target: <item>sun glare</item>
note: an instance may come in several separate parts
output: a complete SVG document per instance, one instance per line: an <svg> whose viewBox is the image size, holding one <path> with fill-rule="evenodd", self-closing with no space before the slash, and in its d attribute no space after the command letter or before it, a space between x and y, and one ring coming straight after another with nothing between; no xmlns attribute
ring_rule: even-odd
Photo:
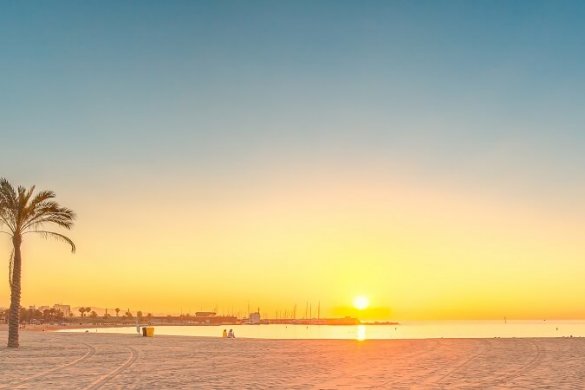
<svg viewBox="0 0 585 390"><path fill-rule="evenodd" d="M361 310L362 310L366 309L369 305L369 300L367 297L363 296L356 296L353 301L353 305L356 309Z"/></svg>
<svg viewBox="0 0 585 390"><path fill-rule="evenodd" d="M357 328L356 340L361 341L367 340L366 339L366 329L364 325L358 325Z"/></svg>

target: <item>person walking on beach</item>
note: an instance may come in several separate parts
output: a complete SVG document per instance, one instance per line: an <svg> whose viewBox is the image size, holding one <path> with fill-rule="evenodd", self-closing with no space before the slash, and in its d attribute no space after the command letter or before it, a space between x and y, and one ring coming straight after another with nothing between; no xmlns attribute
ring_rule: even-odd
<svg viewBox="0 0 585 390"><path fill-rule="evenodd" d="M233 329L230 329L227 337L230 338L235 338L235 333L234 335Z"/></svg>
<svg viewBox="0 0 585 390"><path fill-rule="evenodd" d="M228 337L227 331L228 330L224 329L222 335L223 339L224 338Z"/></svg>

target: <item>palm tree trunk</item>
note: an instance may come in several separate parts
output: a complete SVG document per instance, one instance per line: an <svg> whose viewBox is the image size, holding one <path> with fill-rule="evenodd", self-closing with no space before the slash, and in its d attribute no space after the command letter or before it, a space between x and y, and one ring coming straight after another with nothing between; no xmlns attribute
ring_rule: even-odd
<svg viewBox="0 0 585 390"><path fill-rule="evenodd" d="M20 311L21 289L21 245L22 239L20 235L15 235L13 238L14 254L14 260L11 278L11 301L9 317L9 323L8 346L10 348L19 348L19 333Z"/></svg>

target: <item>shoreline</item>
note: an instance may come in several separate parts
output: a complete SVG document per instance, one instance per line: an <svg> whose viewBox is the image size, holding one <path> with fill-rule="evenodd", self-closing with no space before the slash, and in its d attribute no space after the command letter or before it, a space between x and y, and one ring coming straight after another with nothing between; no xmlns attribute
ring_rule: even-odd
<svg viewBox="0 0 585 390"><path fill-rule="evenodd" d="M165 324L161 325L152 325L155 329L155 335L167 335L197 337L221 337L222 329L233 329L237 338L288 340L286 339L305 340L407 340L430 339L515 339L538 338L578 338L585 337L585 324L566 324L559 323L542 325L538 324L515 324L494 326L490 324L479 326L475 324L468 324L464 326L453 326L449 325L435 326L429 326L425 323L415 324L396 326L357 325L351 327L316 325L312 326L275 324L261 326L239 325L227 326L197 326ZM123 326L105 327L92 326L80 328L91 332L135 334L135 325ZM76 327L55 329L74 332Z"/></svg>
<svg viewBox="0 0 585 390"><path fill-rule="evenodd" d="M314 330L305 335L299 335L298 330L286 334L274 332L257 336L258 332L247 332L242 334L243 329L249 327L255 330L260 329L255 326L246 325L232 326L236 333L236 337L240 339L267 340L348 340L364 341L405 340L457 340L464 339L481 340L500 339L504 340L525 339L578 339L585 338L585 335L577 334L533 335L512 335L508 336L488 335L467 335L461 334L412 336L407 334L379 335L367 333L360 334L359 329L350 335L337 333L337 337L332 333L320 334ZM21 334L28 333L52 333L71 334L94 333L116 335L136 335L136 324L101 324L95 325L75 324L73 325L27 325L19 330ZM227 325L180 325L170 324L154 325L140 324L140 326L151 326L155 328L155 336L174 337L221 338L221 329L231 327ZM191 327L200 330L213 330L213 332L196 332L190 333L168 331L164 333L166 328L174 328L179 330ZM130 332L118 332L114 331L98 332L105 329L130 329ZM8 332L7 324L0 324L0 332ZM341 328L348 328L344 325L337 326L329 325L315 325L314 327L327 326ZM294 325L302 329L304 326ZM162 328L163 333L159 332Z"/></svg>
<svg viewBox="0 0 585 390"><path fill-rule="evenodd" d="M103 328L118 328L129 327L132 325L112 325L104 324L94 325L88 326L84 324L60 325L52 324L25 324L25 326L20 325L22 326L18 329L22 332L53 332L61 330L72 329ZM0 332L9 330L7 324L0 324Z"/></svg>

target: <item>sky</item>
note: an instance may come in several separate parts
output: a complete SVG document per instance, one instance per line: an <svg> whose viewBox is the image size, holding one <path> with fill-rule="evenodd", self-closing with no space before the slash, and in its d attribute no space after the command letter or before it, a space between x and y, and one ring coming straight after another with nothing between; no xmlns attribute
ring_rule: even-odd
<svg viewBox="0 0 585 390"><path fill-rule="evenodd" d="M70 234L79 248L73 256L63 244L29 237L23 247L23 305L65 304L171 313L217 310L223 313L245 313L249 304L269 317L298 305L297 317L308 303L321 306L321 316L358 315L365 318L410 319L585 318L585 202L585 24L585 5L576 1L279 1L86 1L7 1L0 4L0 175L14 183L56 191L60 203L77 211L78 221ZM350 306L357 295L369 297L371 307L359 314ZM0 283L0 306L9 306L9 283ZM9 261L10 241L0 239L0 255ZM0 267L0 281L7 281L7 267Z"/></svg>

